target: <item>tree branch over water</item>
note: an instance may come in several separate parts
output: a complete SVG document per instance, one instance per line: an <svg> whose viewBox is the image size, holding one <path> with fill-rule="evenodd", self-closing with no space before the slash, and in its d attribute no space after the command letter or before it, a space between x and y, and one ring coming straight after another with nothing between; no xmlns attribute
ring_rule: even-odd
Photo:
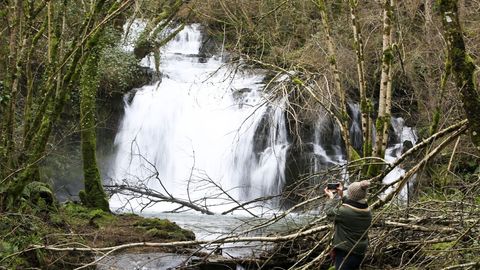
<svg viewBox="0 0 480 270"><path fill-rule="evenodd" d="M200 212L204 214L213 215L214 213L205 208L198 205L194 202L190 202L185 200L178 199L172 196L168 196L161 193L155 190L130 186L125 184L121 184L119 185L106 185L104 186L109 193L115 193L128 195L129 194L124 192L127 191L131 194L136 194L146 196L150 198L160 199L160 201L165 202L169 202L178 204L192 209Z"/></svg>

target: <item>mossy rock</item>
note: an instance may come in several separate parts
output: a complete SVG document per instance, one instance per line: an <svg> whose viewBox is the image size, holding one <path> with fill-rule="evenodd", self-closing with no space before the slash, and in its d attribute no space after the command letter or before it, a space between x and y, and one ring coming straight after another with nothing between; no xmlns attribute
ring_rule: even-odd
<svg viewBox="0 0 480 270"><path fill-rule="evenodd" d="M193 232L181 228L175 223L165 219L151 218L145 218L134 223L134 227L140 228L146 231L145 234L146 237L183 240L194 240L195 236Z"/></svg>
<svg viewBox="0 0 480 270"><path fill-rule="evenodd" d="M57 202L50 186L43 182L33 181L25 186L22 192L22 199L23 203L20 207L28 212L36 213L39 212L57 212Z"/></svg>
<svg viewBox="0 0 480 270"><path fill-rule="evenodd" d="M145 218L147 219L140 220L135 223L134 226L144 228L146 229L151 228L155 228L165 230L174 230L181 229L178 225L173 222L170 221L165 219L151 218Z"/></svg>

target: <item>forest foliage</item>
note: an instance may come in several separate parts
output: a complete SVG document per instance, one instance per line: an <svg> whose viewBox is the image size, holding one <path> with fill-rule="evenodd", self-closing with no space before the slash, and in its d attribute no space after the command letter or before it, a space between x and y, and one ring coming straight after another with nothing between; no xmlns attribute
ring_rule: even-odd
<svg viewBox="0 0 480 270"><path fill-rule="evenodd" d="M149 37L170 26L174 16L182 4L182 1L90 1L83 1L78 5L70 1L37 1L15 0L2 2L1 20L4 34L0 40L2 55L0 69L2 86L0 111L1 118L0 175L3 184L0 190L0 207L2 211L18 207L25 187L32 182L44 182L39 170L48 154L62 138L55 135L67 132L72 125L74 130L81 130L85 185L86 189L82 197L87 205L108 210L108 204L102 186L95 154L96 104L98 96L107 97L115 92L128 90L139 84L142 77L138 63L140 59L119 50L124 26L128 20L143 19L152 24L140 36L134 45L135 50L147 41L152 44L145 53L152 52L175 34L160 38ZM68 107L78 108L64 114ZM66 121L69 127L62 126ZM123 64L114 65L115 61ZM64 116L71 117L64 121Z"/></svg>

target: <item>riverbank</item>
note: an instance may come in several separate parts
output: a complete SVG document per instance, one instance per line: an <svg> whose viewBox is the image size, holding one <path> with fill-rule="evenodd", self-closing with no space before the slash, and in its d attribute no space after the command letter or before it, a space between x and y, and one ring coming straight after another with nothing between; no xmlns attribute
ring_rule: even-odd
<svg viewBox="0 0 480 270"><path fill-rule="evenodd" d="M39 211L30 214L10 213L1 213L0 220L0 269L23 269L30 268L53 269L74 269L94 261L100 252L95 251L100 248L138 242L162 242L194 240L195 236L193 232L181 228L176 224L166 219L147 218L132 214L122 214L118 215L98 210L92 210L75 203L68 203L58 207L55 211ZM70 250L66 251L51 251L33 247L35 245L45 245L63 247L92 248L90 252ZM140 253L151 252L153 248L143 247L138 247L127 250L130 253ZM178 252L175 248L155 247L155 252L172 253Z"/></svg>

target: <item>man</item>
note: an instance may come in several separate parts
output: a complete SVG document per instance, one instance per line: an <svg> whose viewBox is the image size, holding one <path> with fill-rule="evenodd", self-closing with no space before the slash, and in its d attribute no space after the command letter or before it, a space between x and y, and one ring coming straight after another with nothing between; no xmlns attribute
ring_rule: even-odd
<svg viewBox="0 0 480 270"><path fill-rule="evenodd" d="M367 232L372 220L372 216L366 200L367 192L370 182L368 181L362 181L349 184L347 192L347 196L343 198L343 187L341 184L334 190L326 188L323 190L330 200L325 204L325 212L329 220L333 221L335 230L334 234L333 243L334 248L333 251L336 270L346 270L359 269L361 263L368 247L368 236Z"/></svg>

